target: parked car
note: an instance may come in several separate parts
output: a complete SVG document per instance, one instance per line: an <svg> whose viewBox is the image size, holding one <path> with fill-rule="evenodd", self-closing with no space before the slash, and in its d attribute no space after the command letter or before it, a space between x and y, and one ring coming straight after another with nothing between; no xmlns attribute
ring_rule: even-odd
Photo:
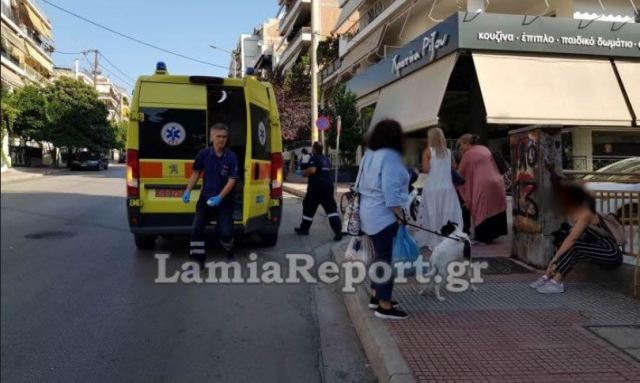
<svg viewBox="0 0 640 383"><path fill-rule="evenodd" d="M83 151L76 153L70 155L68 161L68 167L72 170L93 170L98 171L104 169L108 169L109 163L109 158L105 155L101 153Z"/></svg>
<svg viewBox="0 0 640 383"><path fill-rule="evenodd" d="M622 160L599 169L595 174L584 177L586 187L594 193L596 197L596 208L601 214L612 213L617 215L625 226L629 227L629 235L633 236L632 242L634 249L630 249L630 252L638 251L640 244L640 237L638 228L640 225L640 157L634 157Z"/></svg>
<svg viewBox="0 0 640 383"><path fill-rule="evenodd" d="M126 163L126 153L120 153L118 161L120 163Z"/></svg>

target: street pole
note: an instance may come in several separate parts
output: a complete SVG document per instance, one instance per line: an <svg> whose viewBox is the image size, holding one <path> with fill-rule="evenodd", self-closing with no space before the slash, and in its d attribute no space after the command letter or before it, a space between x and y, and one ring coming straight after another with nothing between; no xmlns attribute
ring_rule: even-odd
<svg viewBox="0 0 640 383"><path fill-rule="evenodd" d="M341 126L342 122L341 121L341 116L338 116L337 119L336 126L337 130L336 141L336 156L337 162L338 163L334 164L335 168L335 181L334 183L336 192L337 194L338 176L338 170L340 163L340 144Z"/></svg>
<svg viewBox="0 0 640 383"><path fill-rule="evenodd" d="M94 57L94 64L93 77L94 87L97 91L97 79L99 63L98 60L98 54L99 52L96 48L94 51L93 49Z"/></svg>
<svg viewBox="0 0 640 383"><path fill-rule="evenodd" d="M320 18L319 0L311 0L311 32L312 36L311 47L311 53L310 57L311 61L311 139L312 143L318 141L318 131L315 126L316 121L318 117L318 71L317 54L319 31L319 16Z"/></svg>

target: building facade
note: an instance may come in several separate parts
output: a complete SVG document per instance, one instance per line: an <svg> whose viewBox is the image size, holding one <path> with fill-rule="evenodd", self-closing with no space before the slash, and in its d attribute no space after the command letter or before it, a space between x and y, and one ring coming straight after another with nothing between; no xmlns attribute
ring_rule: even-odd
<svg viewBox="0 0 640 383"><path fill-rule="evenodd" d="M245 76L248 68L253 68L253 66L260 56L261 50L259 44L261 37L255 34L241 34L236 45L236 48L232 51L229 72L229 77L240 78Z"/></svg>
<svg viewBox="0 0 640 383"><path fill-rule="evenodd" d="M364 128L386 117L398 119L419 145L424 145L427 127L442 125L449 139L468 132L480 135L493 148L509 156L509 131L532 125L554 126L563 129L564 167L592 170L596 160L607 157L612 160L640 153L640 95L636 84L640 76L640 58L638 12L633 1L618 0L589 1L585 0L511 1L506 0L476 1L347 0L341 2L341 15L333 31L340 35L339 56L321 78L324 87L345 81L357 97Z"/></svg>
<svg viewBox="0 0 640 383"><path fill-rule="evenodd" d="M260 77L265 79L269 77L273 72L277 66L282 52L277 50L282 40L279 27L280 25L280 19L276 18L272 18L257 26L254 30L254 35L259 36L258 46L259 48L259 54L252 66Z"/></svg>
<svg viewBox="0 0 640 383"><path fill-rule="evenodd" d="M311 44L311 0L278 0L281 7L281 16L279 28L282 40L276 50L280 52L279 60L276 67L279 72L283 73L290 69L297 61L299 57L306 53ZM332 34L340 13L339 4L339 0L317 0L319 3L318 7L320 12L319 19L319 35L321 41Z"/></svg>
<svg viewBox="0 0 640 383"><path fill-rule="evenodd" d="M2 41L1 54L1 74L2 86L9 89L13 89L28 84L40 84L49 79L53 73L53 61L50 56L54 49L51 24L44 13L36 6L32 0L1 0L1 36Z"/></svg>

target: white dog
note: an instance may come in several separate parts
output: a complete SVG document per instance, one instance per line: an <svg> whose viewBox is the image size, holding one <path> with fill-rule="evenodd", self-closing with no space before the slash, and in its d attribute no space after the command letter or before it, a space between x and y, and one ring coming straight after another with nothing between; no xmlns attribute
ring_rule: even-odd
<svg viewBox="0 0 640 383"><path fill-rule="evenodd" d="M434 291L436 298L440 301L446 300L441 294L441 286L446 283L448 274L448 265L452 262L457 261L459 262L470 259L470 241L468 235L461 230L457 228L457 224L450 221L440 229L440 233L450 238L446 238L435 247L430 258L430 271L424 276L430 278L430 282L420 291L420 295L424 295L430 286L434 286ZM469 279L471 275L471 268L467 267ZM471 284L471 290L476 291L475 287ZM459 240L452 239L457 237Z"/></svg>

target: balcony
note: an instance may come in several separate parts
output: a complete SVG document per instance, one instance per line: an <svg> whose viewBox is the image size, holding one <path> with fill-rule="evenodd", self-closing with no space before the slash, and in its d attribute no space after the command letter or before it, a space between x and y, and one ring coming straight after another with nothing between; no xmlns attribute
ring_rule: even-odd
<svg viewBox="0 0 640 383"><path fill-rule="evenodd" d="M337 73L341 67L342 65L342 59L338 58L324 67L320 72L320 80L322 84L323 84L333 78L333 75Z"/></svg>
<svg viewBox="0 0 640 383"><path fill-rule="evenodd" d="M344 33L344 37L349 41L350 41L368 26L374 22L379 16L393 4L397 0L377 0L370 5L362 7L360 10L360 18Z"/></svg>
<svg viewBox="0 0 640 383"><path fill-rule="evenodd" d="M279 66L281 71L284 72L291 68L301 53L310 46L312 37L310 27L302 27L291 41L283 52L280 59Z"/></svg>
<svg viewBox="0 0 640 383"><path fill-rule="evenodd" d="M282 36L288 36L298 28L310 25L311 11L311 0L293 0L287 8L285 16L280 23L280 32Z"/></svg>

